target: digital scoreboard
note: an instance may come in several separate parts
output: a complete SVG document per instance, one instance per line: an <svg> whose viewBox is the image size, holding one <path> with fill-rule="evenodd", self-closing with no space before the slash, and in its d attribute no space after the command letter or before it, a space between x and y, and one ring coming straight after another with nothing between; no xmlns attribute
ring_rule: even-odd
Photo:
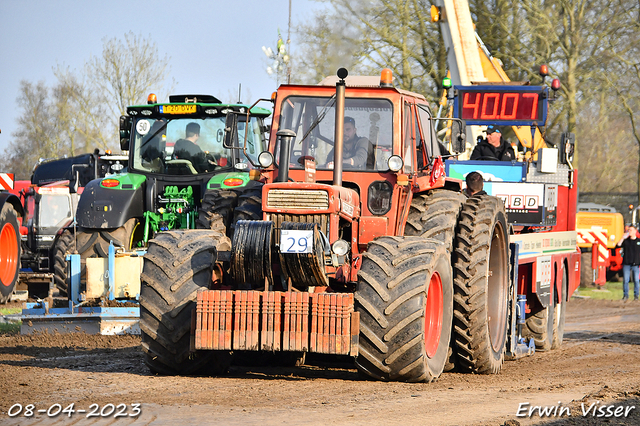
<svg viewBox="0 0 640 426"><path fill-rule="evenodd" d="M467 125L515 125L519 126L528 125L544 126L546 119L549 88L541 86L480 85L475 86L455 86L454 116L465 121Z"/></svg>

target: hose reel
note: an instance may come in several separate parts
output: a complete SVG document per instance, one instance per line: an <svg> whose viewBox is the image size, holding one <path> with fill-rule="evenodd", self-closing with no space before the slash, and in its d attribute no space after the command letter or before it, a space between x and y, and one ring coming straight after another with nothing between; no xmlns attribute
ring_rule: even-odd
<svg viewBox="0 0 640 426"><path fill-rule="evenodd" d="M247 283L251 289L265 287L265 279L269 285L273 285L273 276L272 269L271 252L273 229L273 222L269 221L249 221L241 220L236 223L232 246L231 270L230 272L234 282L238 283L239 288L247 288Z"/></svg>

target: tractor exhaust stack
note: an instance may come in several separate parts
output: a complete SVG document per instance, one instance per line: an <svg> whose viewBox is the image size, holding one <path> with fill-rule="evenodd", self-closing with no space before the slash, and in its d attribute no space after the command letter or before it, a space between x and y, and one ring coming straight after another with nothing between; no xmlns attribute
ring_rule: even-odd
<svg viewBox="0 0 640 426"><path fill-rule="evenodd" d="M342 186L343 161L344 135L343 131L344 127L345 93L346 84L345 79L349 72L344 68L340 68L337 73L340 80L336 83L335 135L334 142L334 168L333 185Z"/></svg>

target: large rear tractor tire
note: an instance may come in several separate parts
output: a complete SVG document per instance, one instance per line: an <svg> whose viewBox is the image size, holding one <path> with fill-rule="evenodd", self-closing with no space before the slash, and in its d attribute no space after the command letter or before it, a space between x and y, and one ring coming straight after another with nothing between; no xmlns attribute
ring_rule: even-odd
<svg viewBox="0 0 640 426"><path fill-rule="evenodd" d="M363 258L359 276L358 289L355 294L356 309L360 314L360 346L356 364L361 372L376 379L388 381L430 382L439 377L447 360L453 312L453 287L450 257L444 244L436 240L417 237L380 237L370 243Z"/></svg>
<svg viewBox="0 0 640 426"><path fill-rule="evenodd" d="M142 333L142 347L145 354L145 362L152 372L166 375L213 374L222 374L226 372L231 362L231 353L224 351L198 351L190 354L190 330L192 313L196 306L197 291L202 288L207 289L211 286L214 266L219 246L230 244L227 236L219 232L210 230L176 230L160 233L149 242L148 251L144 258L144 265L141 277L140 318L140 326Z"/></svg>
<svg viewBox="0 0 640 426"><path fill-rule="evenodd" d="M506 348L508 315L509 291L508 231L504 206L501 200L492 196L474 196L467 200L462 209L454 246L454 336L456 345L458 368L462 371L486 374L495 374L499 372L503 363Z"/></svg>
<svg viewBox="0 0 640 426"><path fill-rule="evenodd" d="M421 236L425 238L433 238L443 242L450 253L453 251L453 245L455 234L455 230L461 208L467 198L461 193L448 190L435 190L422 194L418 194L412 199L409 214L405 228L405 235L410 236Z"/></svg>
<svg viewBox="0 0 640 426"><path fill-rule="evenodd" d="M54 278L55 285L59 290L62 295L67 295L68 291L67 272L67 262L66 258L67 254L72 254L75 250L75 242L72 231L66 228L57 239L54 245L52 255Z"/></svg>
<svg viewBox="0 0 640 426"><path fill-rule="evenodd" d="M423 194L418 194L412 199L409 214L405 228L405 235L413 235L436 239L444 243L448 251L452 254L456 227L461 209L466 199L462 193L449 190L433 190ZM454 340L452 336L448 359L443 371L451 371L455 369L456 355Z"/></svg>
<svg viewBox="0 0 640 426"><path fill-rule="evenodd" d="M21 248L21 240L18 221L18 215L13 206L9 202L5 202L0 213L0 303L4 304L10 300L18 280L20 266Z"/></svg>

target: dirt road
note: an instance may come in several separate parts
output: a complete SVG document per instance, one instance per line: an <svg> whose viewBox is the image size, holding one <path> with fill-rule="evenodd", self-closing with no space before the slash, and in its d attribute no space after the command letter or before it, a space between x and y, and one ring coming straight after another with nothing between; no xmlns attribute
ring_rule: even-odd
<svg viewBox="0 0 640 426"><path fill-rule="evenodd" d="M565 340L562 349L506 363L500 375L488 376L445 373L433 384L384 383L362 380L349 362L329 364L321 359L301 368L234 367L226 377L164 377L151 375L143 364L138 338L76 335L0 336L0 424L14 425L31 424L139 424L162 425L192 424L267 425L283 424L416 425L525 425L545 423L558 424L640 424L640 302L573 300L568 304ZM45 412L27 418L24 413L28 403ZM74 403L72 415L47 416ZM540 417L540 410L548 410L555 415ZM140 415L129 417L138 409L132 404L140 404ZM92 409L99 416L87 418ZM616 411L610 404L623 407Z"/></svg>

